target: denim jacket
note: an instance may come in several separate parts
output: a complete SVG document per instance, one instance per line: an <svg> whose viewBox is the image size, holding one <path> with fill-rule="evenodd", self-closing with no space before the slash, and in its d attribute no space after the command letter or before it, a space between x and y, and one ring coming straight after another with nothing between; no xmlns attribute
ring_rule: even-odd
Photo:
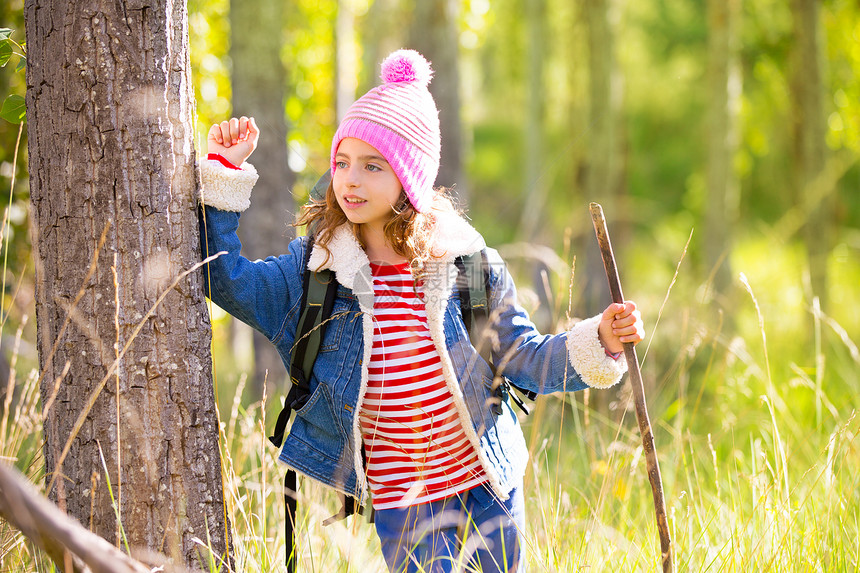
<svg viewBox="0 0 860 573"><path fill-rule="evenodd" d="M202 162L204 214L201 220L201 238L204 257L224 252L208 265L211 300L231 314L261 332L274 344L288 368L300 311L303 260L312 270L333 269L338 285L337 298L310 379L310 398L296 413L278 459L297 471L364 502L367 493L361 453L362 440L357 413L366 390L373 332L373 290L368 259L348 224L337 229L326 250L316 243L306 259L307 238L293 239L286 254L252 262L242 256L238 236L239 212L247 207L256 172L247 163L243 171L229 170L213 161ZM529 455L518 419L506 394L500 408L491 370L471 343L463 321L454 283L457 275L454 258L486 248L482 237L459 215L440 215L432 252L439 255L428 263L421 287L429 329L441 360L443 373L468 439L476 450L493 492L503 500L523 477ZM627 365L606 355L596 333L600 316L578 322L570 331L550 336L539 333L517 300L515 285L497 251L487 248L491 288L489 342L493 347L493 360L502 374L520 388L542 394L591 387L606 388L619 381Z"/></svg>

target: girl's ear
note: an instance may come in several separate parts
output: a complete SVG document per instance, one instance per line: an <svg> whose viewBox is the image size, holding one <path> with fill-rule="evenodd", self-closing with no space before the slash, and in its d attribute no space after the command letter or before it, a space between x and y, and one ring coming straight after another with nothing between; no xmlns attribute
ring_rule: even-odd
<svg viewBox="0 0 860 573"><path fill-rule="evenodd" d="M393 208L396 214L400 214L410 207L410 203L408 198L405 193L405 191L401 190L401 193L398 199Z"/></svg>

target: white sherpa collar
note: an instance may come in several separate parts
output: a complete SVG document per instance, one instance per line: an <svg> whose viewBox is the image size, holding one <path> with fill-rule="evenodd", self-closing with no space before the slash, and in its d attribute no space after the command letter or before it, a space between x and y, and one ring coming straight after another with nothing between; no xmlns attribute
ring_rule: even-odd
<svg viewBox="0 0 860 573"><path fill-rule="evenodd" d="M356 276L360 269L370 265L367 256L354 234L350 223L346 223L335 229L332 237L325 247L318 243L314 243L308 262L307 268L313 271L328 269L334 271L338 282L346 288L353 289Z"/></svg>
<svg viewBox="0 0 860 573"><path fill-rule="evenodd" d="M368 258L354 234L350 223L345 223L336 229L327 245L328 253L322 245L314 244L308 263L308 268L314 271L329 269L335 272L338 282L345 287L354 290L356 277L365 268L369 266ZM457 257L470 254L483 249L486 245L483 238L465 219L453 212L445 210L437 213L437 222L432 238L431 253L437 263L450 263Z"/></svg>
<svg viewBox="0 0 860 573"><path fill-rule="evenodd" d="M486 246L483 237L462 217L451 211L442 211L437 214L437 222L432 240L432 255L441 262L452 262L455 258L479 251Z"/></svg>

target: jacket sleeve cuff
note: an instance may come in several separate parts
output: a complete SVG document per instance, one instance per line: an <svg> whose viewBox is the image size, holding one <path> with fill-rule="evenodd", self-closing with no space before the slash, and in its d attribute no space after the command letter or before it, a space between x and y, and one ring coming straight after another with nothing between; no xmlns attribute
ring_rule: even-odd
<svg viewBox="0 0 860 573"><path fill-rule="evenodd" d="M231 169L214 159L207 159L200 162L201 182L200 202L205 205L214 207L219 210L241 212L247 209L250 205L250 196L254 185L259 177L255 168L249 163L244 163L242 169Z"/></svg>
<svg viewBox="0 0 860 573"><path fill-rule="evenodd" d="M598 315L579 322L567 333L567 345L569 361L584 383L591 387L598 388L608 388L616 384L627 370L626 360L617 360L608 355L600 342L597 330L602 316Z"/></svg>

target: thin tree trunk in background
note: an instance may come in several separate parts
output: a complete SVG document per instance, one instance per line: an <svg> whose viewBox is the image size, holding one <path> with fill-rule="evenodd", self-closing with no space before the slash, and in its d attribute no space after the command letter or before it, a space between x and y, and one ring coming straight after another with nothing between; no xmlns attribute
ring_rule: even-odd
<svg viewBox="0 0 860 573"><path fill-rule="evenodd" d="M435 185L449 187L454 186L454 194L464 206L469 201L469 188L464 169L464 141L460 94L459 55L459 31L458 24L460 4L457 0L423 0L414 4L409 47L417 50L433 64L434 76L429 88L439 110L442 143L440 168Z"/></svg>
<svg viewBox="0 0 860 573"><path fill-rule="evenodd" d="M741 92L741 78L736 56L737 20L740 8L738 0L708 0L708 7L708 116L707 126L708 148L707 175L707 206L705 216L704 250L707 274L714 273L713 290L720 299L728 293L732 278L730 259L733 224L737 214L738 189L739 185L733 166L733 158L738 146L738 131L737 126Z"/></svg>
<svg viewBox="0 0 860 573"><path fill-rule="evenodd" d="M399 0L374 0L371 4L367 14L360 20L363 24L360 31L362 48L362 64L363 72L360 76L358 93L362 94L380 83L380 64L383 58L393 51L402 47L405 41L402 37L402 31L405 26L402 22L404 12L401 8Z"/></svg>
<svg viewBox="0 0 860 573"><path fill-rule="evenodd" d="M547 33L545 0L525 0L527 36L526 63L528 87L527 92L524 152L523 207L519 233L523 241L531 242L538 239L548 189L544 144L544 122L546 94L545 77L546 43L545 38ZM532 313L532 319L543 332L552 328L554 311L549 281L544 278L549 276L549 269L539 261L533 260L531 264L532 286L538 298L539 305Z"/></svg>
<svg viewBox="0 0 860 573"><path fill-rule="evenodd" d="M793 69L791 86L793 95L794 117L795 159L797 204L805 204L804 198L813 191L814 183L824 170L826 155L825 139L826 127L823 105L823 48L821 39L820 0L792 0L791 5L794 21L795 39ZM804 236L808 257L812 294L819 297L823 308L827 309L827 291L828 287L827 264L832 242L832 229L835 219L834 199L831 194L810 208L804 231Z"/></svg>
<svg viewBox="0 0 860 573"><path fill-rule="evenodd" d="M264 0L232 0L230 5L232 76L232 100L234 115L254 116L262 134L251 161L258 169L259 179L254 188L250 208L242 214L239 232L243 245L243 253L251 259L286 253L289 241L296 235L290 224L294 221L295 204L291 191L296 179L288 164L287 129L285 114L286 71L280 57L283 34L283 2ZM251 390L254 399L262 398L264 379L277 392L284 389L287 378L286 368L274 346L259 332L253 331L254 375Z"/></svg>
<svg viewBox="0 0 860 573"><path fill-rule="evenodd" d="M356 54L355 15L352 6L352 0L338 0L338 7L336 21L336 31L335 35L336 41L336 88L335 92L336 102L336 116L339 123L355 100L358 80L358 59Z"/></svg>
<svg viewBox="0 0 860 573"><path fill-rule="evenodd" d="M546 0L525 0L526 23L528 32L526 66L528 82L526 107L524 185L524 203L522 217L520 223L520 235L523 240L530 241L535 239L540 227L548 186L544 171L544 119L546 90L544 84L544 62L546 58Z"/></svg>
<svg viewBox="0 0 860 573"><path fill-rule="evenodd" d="M615 38L618 26L619 9L616 5L619 0L584 0L584 13L588 37L589 57L588 61L589 77L589 154L585 185L587 200L600 202L605 208L608 217L617 221L625 218L615 210L619 203L620 187L623 180L621 154L619 139L621 116L623 80L615 53ZM589 316L602 311L609 302L605 287L604 273L600 255L593 247L593 241L589 241L583 251L586 261L586 273L584 299L585 309ZM584 227L588 228L588 211L584 207L581 214Z"/></svg>
<svg viewBox="0 0 860 573"><path fill-rule="evenodd" d="M589 104L587 134L588 154L584 185L587 200L576 217L580 228L591 229L588 202L599 202L605 207L607 216L619 230L616 234L619 253L623 253L625 214L618 210L620 189L623 180L621 154L619 139L622 99L622 78L615 53L615 39L617 32L620 0L583 0L582 4L588 47ZM584 260L582 315L592 316L603 311L611 301L607 290L602 258L590 233L583 236L584 243L579 260ZM583 399L594 409L607 414L615 392L591 392L587 389Z"/></svg>
<svg viewBox="0 0 860 573"><path fill-rule="evenodd" d="M156 0L121 2L26 0L25 5L27 48L27 101L33 246L36 265L36 303L42 404L52 404L46 420L44 453L49 496L78 521L115 545L120 545L120 524L129 545L165 553L177 563L203 568L201 548L194 539L209 540L216 555L226 556L229 544L222 485L217 413L211 379L210 330L200 270L181 276L200 261L192 103L185 3ZM74 427L80 416L85 416L78 432ZM113 512L111 496L116 499L118 516Z"/></svg>

